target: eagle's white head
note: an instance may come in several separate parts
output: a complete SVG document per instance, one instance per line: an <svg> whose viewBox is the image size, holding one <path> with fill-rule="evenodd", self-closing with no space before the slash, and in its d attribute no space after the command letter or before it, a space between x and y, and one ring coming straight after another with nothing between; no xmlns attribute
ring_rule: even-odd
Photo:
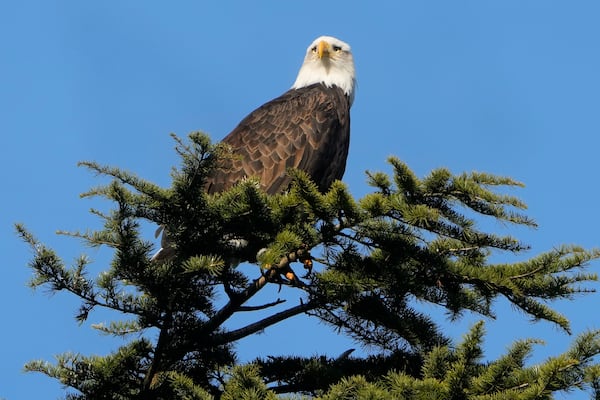
<svg viewBox="0 0 600 400"><path fill-rule="evenodd" d="M346 43L336 38L328 36L321 36L312 42L308 47L304 61L301 67L296 80L292 87L293 89L297 89L317 83L322 83L329 87L335 85L342 89L348 97L351 105L354 99L354 92L356 83L354 62L350 46Z"/></svg>

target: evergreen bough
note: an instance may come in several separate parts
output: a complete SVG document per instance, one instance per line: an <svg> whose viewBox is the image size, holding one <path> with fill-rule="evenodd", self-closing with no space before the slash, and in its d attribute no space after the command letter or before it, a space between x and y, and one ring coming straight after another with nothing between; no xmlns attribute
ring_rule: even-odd
<svg viewBox="0 0 600 400"><path fill-rule="evenodd" d="M394 173L367 173L373 192L356 201L343 183L335 182L327 193L321 193L302 171L290 170L293 182L288 192L268 197L253 178L244 181L222 194L206 195L204 188L206 178L222 159L234 156L200 132L193 132L186 142L173 135L182 166L172 172L172 186L165 189L120 169L88 161L80 164L93 172L113 178L111 183L89 190L83 197L103 197L115 204L110 213L92 210L104 223L100 231L60 232L82 240L86 245L110 247L115 252L111 263L97 277L88 276L89 259L83 255L70 267L52 250L39 242L23 225L16 224L17 232L33 249L31 286L70 292L82 301L76 319L82 323L98 306L113 310L124 319L94 326L103 333L134 338L110 355L93 357L69 352L58 356L56 362L32 361L24 368L51 376L69 388L66 399L271 399L284 394L334 399L550 399L556 392L584 388L600 399L600 367L593 359L600 351L600 331L582 333L567 352L532 367L525 364L536 340L518 340L498 361L483 361L483 324L478 322L456 347L438 325L418 304L429 303L443 307L453 319L468 311L494 319L493 301L500 296L534 319L550 321L570 334L569 320L548 305L550 301L592 291L581 285L597 278L584 270L600 251L565 245L523 261L511 263L491 263L491 254L526 251L529 247L512 237L486 232L477 227L479 218L532 227L536 224L522 212L527 207L516 197L497 193L501 188L523 186L510 178L475 172L456 175L441 167L420 180L399 158L389 158ZM243 366L236 362L235 342L303 312L317 318L371 350L372 355L362 358L345 354L337 358L319 357L265 356ZM283 299L252 307L245 303L268 284L299 289L304 295L300 303L286 307ZM167 260L152 260L155 244L140 233L144 221L164 228L173 251ZM271 309L272 314L236 330L226 329L224 323L237 313ZM238 266L240 260L258 265L254 274L243 273Z"/></svg>

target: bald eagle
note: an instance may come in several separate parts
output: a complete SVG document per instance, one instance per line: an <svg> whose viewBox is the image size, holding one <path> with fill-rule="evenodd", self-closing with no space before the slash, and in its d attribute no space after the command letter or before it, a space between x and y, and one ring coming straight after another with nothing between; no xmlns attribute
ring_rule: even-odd
<svg viewBox="0 0 600 400"><path fill-rule="evenodd" d="M306 172L322 191L326 191L334 180L341 179L344 173L349 144L350 122L350 108L353 102L355 85L355 70L350 45L332 37L322 36L313 41L308 48L297 78L291 89L279 97L266 103L246 116L233 131L223 139L237 157L232 164L217 170L209 177L207 187L208 193L217 193L229 188L245 177L258 177L262 188L269 194L277 193L287 188L291 179L286 175L287 168L297 168Z"/></svg>
<svg viewBox="0 0 600 400"><path fill-rule="evenodd" d="M257 177L263 190L270 194L281 192L288 187L291 179L286 173L287 168L295 168L305 171L317 185L320 191L325 192L335 180L343 178L349 146L350 128L350 109L354 99L356 81L353 57L348 44L334 37L322 36L313 41L307 48L303 63L296 79L290 90L254 110L239 123L223 140L230 148L235 157L229 160L228 164L214 170L207 180L207 193L218 193L228 189L246 177ZM152 259L162 259L166 252L166 235L163 235L162 248Z"/></svg>

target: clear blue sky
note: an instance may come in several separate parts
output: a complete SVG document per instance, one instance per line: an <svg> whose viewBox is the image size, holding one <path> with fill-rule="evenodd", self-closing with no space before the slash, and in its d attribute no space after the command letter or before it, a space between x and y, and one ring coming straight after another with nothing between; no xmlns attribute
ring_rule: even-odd
<svg viewBox="0 0 600 400"><path fill-rule="evenodd" d="M593 1L560 2L547 0L368 2L332 1L273 2L123 1L23 1L0 4L0 158L3 187L0 216L4 276L0 281L0 305L3 317L0 346L0 399L58 398L63 392L59 384L39 374L22 374L22 365L33 358L52 360L53 355L69 350L89 354L105 354L121 343L94 331L89 325L110 320L108 313L93 313L81 327L73 319L78 303L67 295L48 296L42 289L34 293L25 285L32 274L26 266L31 254L14 234L13 223L21 221L69 262L85 250L96 262L94 272L101 270L110 256L105 250L86 249L78 241L54 235L55 230L98 228L100 222L87 212L92 206L106 209L110 204L78 198L79 193L103 182L75 165L78 160L93 160L126 168L166 186L171 166L178 162L169 131L184 136L192 130L204 130L218 141L249 111L286 90L293 82L308 44L319 35L334 35L352 45L358 73L358 90L352 112L352 141L345 180L357 196L368 192L364 170L388 170L385 157L396 154L420 175L442 165L456 172L476 170L511 176L526 183L526 188L514 192L530 205L529 213L541 226L536 230L515 230L499 224L489 224L500 233L514 233L534 247L524 258L567 242L589 247L600 246L597 178L600 123L600 3ZM334 335L323 325L302 318L270 328L265 334L239 343L242 361L259 355L267 342L277 354L292 339L297 354L338 354L355 345ZM498 303L499 320L488 323L487 357L496 357L516 338L537 337L547 341L532 361L565 351L571 338L547 322L534 323L502 302ZM600 326L597 310L598 293L555 305L571 317L574 333ZM454 326L441 318L451 336L459 338L476 317L467 316ZM278 294L265 293L266 300Z"/></svg>

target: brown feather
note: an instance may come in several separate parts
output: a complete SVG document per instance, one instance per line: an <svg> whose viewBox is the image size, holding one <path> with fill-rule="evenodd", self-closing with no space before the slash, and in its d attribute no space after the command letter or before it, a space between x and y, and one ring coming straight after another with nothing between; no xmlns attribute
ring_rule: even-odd
<svg viewBox="0 0 600 400"><path fill-rule="evenodd" d="M286 174L287 168L297 168L306 172L313 180L321 191L326 191L334 180L343 178L349 145L350 105L347 97L340 88L315 84L307 87L289 90L281 96L263 105L248 115L223 141L231 147L234 158L213 172L207 182L207 192L216 193L227 189L246 177L259 177L262 188L268 193L273 194L285 190L291 181Z"/></svg>

